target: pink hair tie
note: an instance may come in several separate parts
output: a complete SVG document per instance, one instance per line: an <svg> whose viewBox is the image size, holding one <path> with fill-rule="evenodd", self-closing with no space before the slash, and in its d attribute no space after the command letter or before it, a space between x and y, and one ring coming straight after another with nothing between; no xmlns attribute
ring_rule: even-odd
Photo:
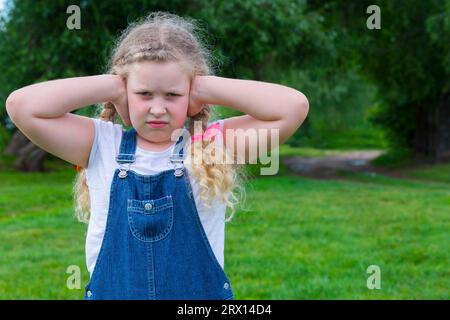
<svg viewBox="0 0 450 320"><path fill-rule="evenodd" d="M207 128L203 134L192 135L191 140L193 142L195 142L199 140L209 140L217 135L221 130L220 123L216 122L218 123L213 124L208 127Z"/></svg>

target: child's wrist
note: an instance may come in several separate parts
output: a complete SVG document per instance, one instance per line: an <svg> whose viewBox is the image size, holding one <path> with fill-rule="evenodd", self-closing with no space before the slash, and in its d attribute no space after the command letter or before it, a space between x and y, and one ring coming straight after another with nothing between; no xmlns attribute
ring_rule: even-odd
<svg viewBox="0 0 450 320"><path fill-rule="evenodd" d="M118 101L122 96L126 94L126 90L125 81L121 76L115 75L108 75L110 79L108 79L111 83L111 90L110 97L109 101L114 102L114 101Z"/></svg>
<svg viewBox="0 0 450 320"><path fill-rule="evenodd" d="M205 100L205 90L203 81L205 80L206 76L196 76L192 82L191 85L192 86L191 91L192 99L201 104L205 104L209 103Z"/></svg>

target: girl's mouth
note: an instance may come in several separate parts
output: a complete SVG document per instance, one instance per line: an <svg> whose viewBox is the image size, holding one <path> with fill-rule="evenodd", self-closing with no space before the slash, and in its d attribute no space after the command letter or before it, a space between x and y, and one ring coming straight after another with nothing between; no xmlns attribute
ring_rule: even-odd
<svg viewBox="0 0 450 320"><path fill-rule="evenodd" d="M152 128L156 129L163 128L169 124L167 122L157 121L150 121L152 122L147 122L147 126L148 125Z"/></svg>

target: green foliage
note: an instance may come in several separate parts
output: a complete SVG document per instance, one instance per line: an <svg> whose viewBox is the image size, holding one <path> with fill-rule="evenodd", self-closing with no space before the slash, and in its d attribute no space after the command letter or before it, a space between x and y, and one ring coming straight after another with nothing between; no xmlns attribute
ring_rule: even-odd
<svg viewBox="0 0 450 320"><path fill-rule="evenodd" d="M447 40L450 39L450 0L445 0L445 9L441 11L437 12L429 17L426 22L426 29L432 43L435 49L441 52L443 58L442 65L447 75L450 74L450 41ZM450 81L448 76L446 82L443 87L442 93L450 91Z"/></svg>
<svg viewBox="0 0 450 320"><path fill-rule="evenodd" d="M413 164L411 159L412 157L411 150L407 148L402 148L398 147L400 148L390 149L389 151L377 158L370 163L377 166L385 167L383 168L400 169L409 166Z"/></svg>
<svg viewBox="0 0 450 320"><path fill-rule="evenodd" d="M380 92L388 103L398 106L419 102L438 96L443 93L442 88L449 80L448 74L443 67L445 59L448 59L448 52L440 51L441 44L448 42L442 29L427 27L427 23L436 26L436 20L449 18L450 11L445 11L445 2L441 0L427 1L403 1L383 1L378 4L382 9L383 24L385 27L374 33L368 33L367 41L362 48L365 56L364 63L381 87L382 91ZM434 30L434 34L430 35L429 31Z"/></svg>
<svg viewBox="0 0 450 320"><path fill-rule="evenodd" d="M287 70L288 68L303 67L307 65L308 61L316 54L315 50L320 33L318 17L313 14L306 14L306 1L302 0L293 1L289 0L268 1L261 0L251 0L247 1L217 1L209 2L201 16L208 21L212 34L216 35L221 49L230 58L231 68L226 74L231 76L250 77L260 81L266 70L276 67L280 70Z"/></svg>
<svg viewBox="0 0 450 320"><path fill-rule="evenodd" d="M370 111L373 106L375 94L375 87L363 79L356 70L343 70L338 67L333 68L333 62L328 64L310 68L303 71L289 70L285 75L286 83L296 84L307 97L310 103L310 111L305 123L287 142L295 146L314 145L318 147L330 147L329 141L336 138L336 135L346 134L351 132L356 133L356 130L377 131L368 122ZM352 142L349 138L349 147L352 147ZM373 144L365 144L367 148ZM380 146L381 142L375 144ZM354 138L359 138L355 134Z"/></svg>
<svg viewBox="0 0 450 320"><path fill-rule="evenodd" d="M331 31L340 28L336 40L338 50L341 56L346 58L342 60L344 68L357 65L360 74L377 85L376 98L377 102L373 107L368 121L384 131L392 149L412 149L417 121L416 117L417 109L424 106L430 112L438 106L442 96L449 92L449 60L450 55L449 48L450 12L450 1L435 0L426 2L418 0L380 1L375 2L367 0L355 2L329 1L325 4L320 1L310 1L311 7L328 18L326 24ZM379 5L381 12L381 30L369 30L366 26L366 8L373 4Z"/></svg>
<svg viewBox="0 0 450 320"><path fill-rule="evenodd" d="M362 54L366 57L365 64L370 74L379 85L379 111L370 118L373 123L384 128L393 149L412 149L416 130L418 108L424 106L430 111L438 107L440 98L449 91L450 69L445 68L449 58L448 40L448 22L450 18L449 1L445 12L445 2L438 0L424 2L418 1L410 2L400 1L392 2L386 1L381 3L384 28L375 33L371 33L362 49Z"/></svg>
<svg viewBox="0 0 450 320"><path fill-rule="evenodd" d="M307 65L307 58L316 54L316 38L320 38L317 17L311 14L305 17L306 0L292 1L288 0L270 1L253 0L247 1L155 1L143 0L128 2L115 0L111 1L95 1L87 0L76 2L65 0L49 1L15 1L0 35L0 63L6 67L0 81L0 100L5 100L8 94L18 88L29 84L52 79L101 73L106 71L109 52L116 38L129 23L143 17L152 11L162 10L197 19L200 26L198 35L213 52L216 58L213 62L215 72L219 72L224 76L261 79L264 75L264 68L278 67L280 70ZM67 17L66 8L73 3L81 7L81 30L69 30L66 26ZM4 108L0 106L0 117L5 118ZM301 59L292 59L293 56L301 56Z"/></svg>
<svg viewBox="0 0 450 320"><path fill-rule="evenodd" d="M0 62L3 67L3 75L0 79L0 101L4 101L9 93L18 88L36 82L65 77L99 74L106 71L110 49L122 30L130 23L152 11L161 10L196 19L200 27L198 35L213 53L213 71L220 76L267 81L285 84L304 92L309 99L311 108L307 120L288 142L294 146L315 141L327 141L331 132L342 132L348 128L366 129L369 121L380 130L388 130L386 137L392 141L392 146L409 146L415 127L415 110L418 103L435 104L440 95L448 91L448 76L450 65L448 38L450 27L450 0L416 1L379 1L382 19L382 30L370 30L366 29L366 9L370 1L347 2L335 1L278 0L220 1L161 1L139 0L131 2L86 0L77 2L58 0L54 1L11 1L14 5L0 32ZM66 7L71 4L78 4L81 9L81 30L69 30L66 26ZM239 116L241 112L219 105L217 109L220 117ZM90 106L75 112L92 117L94 112ZM0 120L5 124L6 112L0 103Z"/></svg>

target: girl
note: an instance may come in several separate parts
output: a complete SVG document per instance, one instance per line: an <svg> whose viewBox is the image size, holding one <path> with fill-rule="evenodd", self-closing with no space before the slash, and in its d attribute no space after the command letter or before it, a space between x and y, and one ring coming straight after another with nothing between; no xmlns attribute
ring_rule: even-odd
<svg viewBox="0 0 450 320"><path fill-rule="evenodd" d="M86 260L91 279L85 287L85 299L234 299L230 282L224 271L224 224L226 207L231 207L233 217L235 206L241 199L232 191L236 188L242 191L239 168L235 163L237 136L227 134L237 129L264 131L271 129L280 131L277 143L282 143L296 131L305 119L309 108L307 99L301 92L285 86L255 81L224 78L211 75L210 54L197 35L194 21L170 13L155 12L130 25L119 38L110 58L107 74L55 80L31 85L15 91L7 98L7 111L13 122L32 142L51 153L77 166L79 170L74 186L76 213L80 221L89 222L86 243ZM210 104L226 106L244 112L241 116L209 122L212 110ZM99 117L93 119L70 112L95 103L103 103ZM250 153L264 136L241 146L247 159L251 159ZM116 122L118 114L125 126L133 126L127 130ZM198 153L203 157L200 163L192 161ZM196 125L201 123L201 132L196 134ZM275 146L269 143L269 151Z"/></svg>

